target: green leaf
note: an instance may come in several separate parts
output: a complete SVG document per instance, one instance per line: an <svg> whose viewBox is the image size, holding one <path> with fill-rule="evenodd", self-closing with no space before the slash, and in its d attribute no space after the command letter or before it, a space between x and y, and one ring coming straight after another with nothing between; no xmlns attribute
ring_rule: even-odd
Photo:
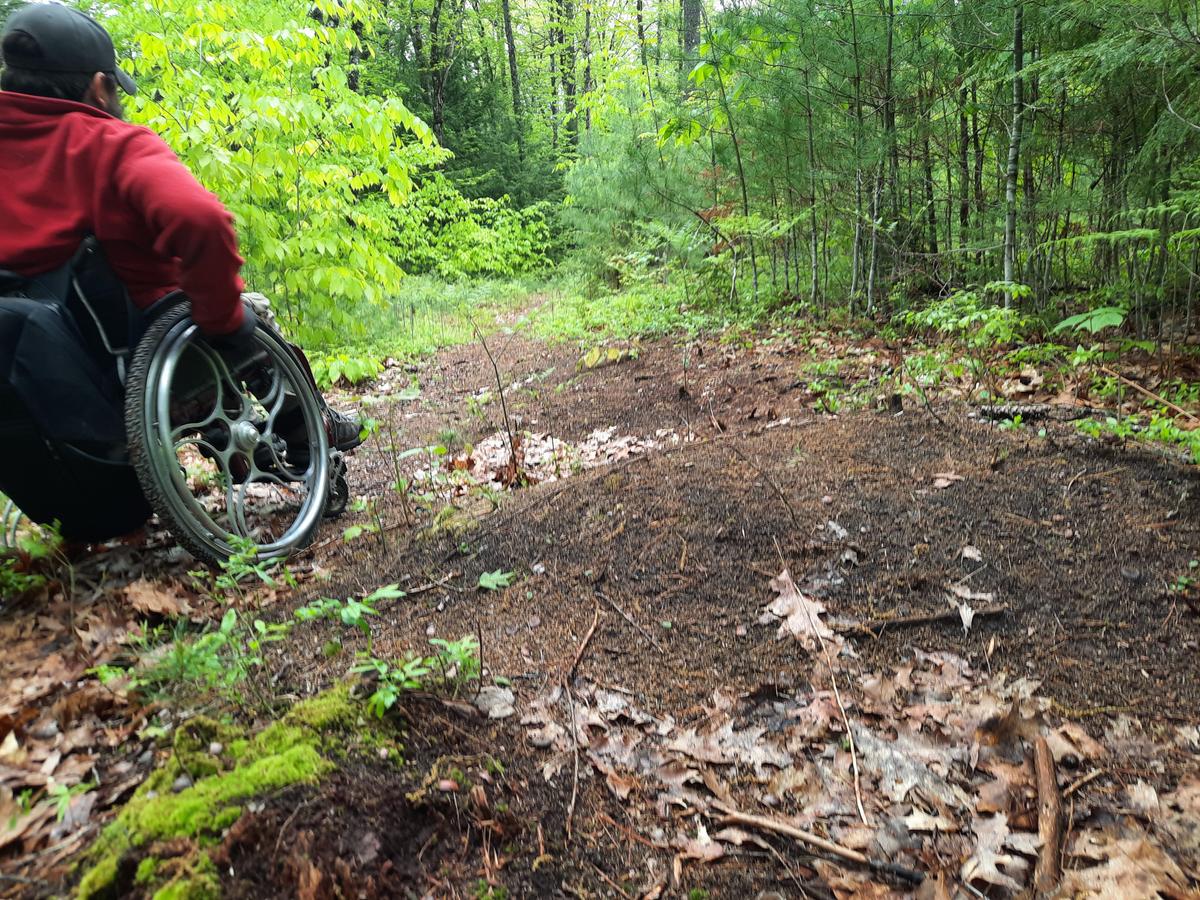
<svg viewBox="0 0 1200 900"><path fill-rule="evenodd" d="M510 586L515 575L512 571L506 572L499 569L491 572L484 572L479 576L478 587L484 590L499 590Z"/></svg>

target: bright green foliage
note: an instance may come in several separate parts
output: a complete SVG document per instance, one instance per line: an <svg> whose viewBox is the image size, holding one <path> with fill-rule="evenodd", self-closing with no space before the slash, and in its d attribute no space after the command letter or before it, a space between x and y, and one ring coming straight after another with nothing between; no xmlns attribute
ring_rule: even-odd
<svg viewBox="0 0 1200 900"><path fill-rule="evenodd" d="M342 383L352 386L373 378L383 370L380 360L370 356L350 355L344 353L334 354L315 354L309 357L310 366L314 377L321 388L329 388Z"/></svg>
<svg viewBox="0 0 1200 900"><path fill-rule="evenodd" d="M409 203L395 212L398 258L407 270L420 273L434 273L448 280L470 277L509 277L545 267L548 262L546 252L550 237L545 208L534 206L521 210L513 209L507 197L467 199L444 176L434 173L424 179Z"/></svg>
<svg viewBox="0 0 1200 900"><path fill-rule="evenodd" d="M1092 335L1106 329L1119 327L1125 322L1127 315L1127 310L1120 307L1101 307L1066 318L1057 324L1053 329L1053 333L1068 331L1079 333L1085 331Z"/></svg>
<svg viewBox="0 0 1200 900"><path fill-rule="evenodd" d="M500 590L507 587L512 583L514 576L514 572L507 572L499 569L494 571L481 573L478 580L478 585L480 589L487 590Z"/></svg>
<svg viewBox="0 0 1200 900"><path fill-rule="evenodd" d="M933 302L921 310L911 310L902 314L901 320L908 328L919 331L926 330L961 339L971 347L986 348L1010 343L1021 338L1031 325L1030 319L1016 309L990 304L983 300L984 291L964 290L956 292L946 299Z"/></svg>
<svg viewBox="0 0 1200 900"><path fill-rule="evenodd" d="M389 246L396 236L393 212L411 193L414 172L445 157L427 126L396 97L367 97L350 89L349 57L366 53L364 41L380 20L380 7L369 0L335 0L231 3L151 0L123 6L107 21L118 44L136 47L136 74L142 89L132 101L131 117L161 134L204 185L221 197L235 215L249 285L269 295L300 338L344 341L369 336L370 306L380 307L398 288L403 273Z"/></svg>
<svg viewBox="0 0 1200 900"><path fill-rule="evenodd" d="M321 598L296 609L293 614L298 621L304 622L339 619L345 625L357 628L365 634L370 634L370 625L366 617L379 614L375 604L382 600L403 598L405 594L395 583L376 590L360 600L350 599L342 600L330 598Z"/></svg>

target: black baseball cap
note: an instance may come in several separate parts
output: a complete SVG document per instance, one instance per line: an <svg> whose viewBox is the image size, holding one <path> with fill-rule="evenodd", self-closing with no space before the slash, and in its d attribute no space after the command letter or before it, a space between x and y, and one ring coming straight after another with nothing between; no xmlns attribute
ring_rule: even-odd
<svg viewBox="0 0 1200 900"><path fill-rule="evenodd" d="M39 49L37 54L6 54L4 65L17 69L54 73L110 74L127 94L135 94L136 86L132 78L117 66L114 45L108 32L98 22L76 9L56 2L39 2L26 4L11 14L4 27L3 37L20 32L33 39Z"/></svg>

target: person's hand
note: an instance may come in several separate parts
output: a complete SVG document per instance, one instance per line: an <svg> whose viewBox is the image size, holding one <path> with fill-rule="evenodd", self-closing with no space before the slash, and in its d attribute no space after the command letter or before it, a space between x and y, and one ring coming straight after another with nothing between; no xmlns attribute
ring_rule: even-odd
<svg viewBox="0 0 1200 900"><path fill-rule="evenodd" d="M255 341L254 336L258 320L253 308L250 304L242 302L243 321L240 327L232 332L219 335L205 335L205 339L210 346L223 354L232 356L249 355L255 347Z"/></svg>

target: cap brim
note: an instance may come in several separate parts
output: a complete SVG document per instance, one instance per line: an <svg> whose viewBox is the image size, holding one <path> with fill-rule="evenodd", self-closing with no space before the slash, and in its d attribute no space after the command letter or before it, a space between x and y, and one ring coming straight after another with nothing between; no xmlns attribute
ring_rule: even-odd
<svg viewBox="0 0 1200 900"><path fill-rule="evenodd" d="M124 72L121 68L117 67L114 73L116 80L125 93L132 95L136 94L136 84L130 75Z"/></svg>

